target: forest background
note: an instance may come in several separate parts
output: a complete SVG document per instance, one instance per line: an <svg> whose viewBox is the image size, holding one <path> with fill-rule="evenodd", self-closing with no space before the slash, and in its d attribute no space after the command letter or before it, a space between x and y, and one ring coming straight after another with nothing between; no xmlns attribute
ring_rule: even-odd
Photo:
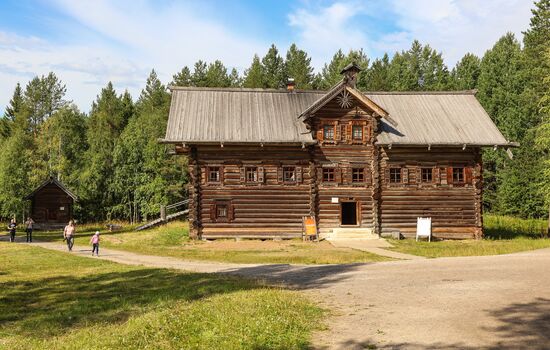
<svg viewBox="0 0 550 350"><path fill-rule="evenodd" d="M535 1L529 27L525 30L522 43L511 33L505 33L481 58L468 52L450 69L445 65L442 53L426 44L414 41L409 49L372 60L361 50L337 51L318 73L312 68L310 55L293 44L283 53L273 44L262 57L255 55L249 68L241 75L236 69L228 70L221 61L207 62L199 61L192 67L183 67L167 85L210 87L283 88L289 77L294 79L298 89L327 89L342 79L339 73L344 66L353 61L363 68L358 80L358 88L364 91L416 91L477 90L477 98L507 139L521 143L510 160L502 150L487 149L483 150L484 170L484 210L492 213L522 217L542 217L548 214L550 203L550 0ZM117 93L110 82L101 90L88 113L82 113L72 102L65 99L66 87L53 71L46 76L38 76L23 85L17 84L0 123L0 217L5 218L22 215L30 204L23 198L50 176L60 180L80 197L75 214L80 221L97 221L112 220L141 221L158 215L160 205L176 202L186 197L185 186L187 181L186 158L170 156L167 146L157 143L164 136L171 96L166 86L152 70L137 101L126 91Z"/></svg>

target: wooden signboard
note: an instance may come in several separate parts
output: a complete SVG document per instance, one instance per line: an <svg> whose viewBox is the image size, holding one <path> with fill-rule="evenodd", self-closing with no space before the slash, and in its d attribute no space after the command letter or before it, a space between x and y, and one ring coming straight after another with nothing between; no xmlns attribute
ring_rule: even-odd
<svg viewBox="0 0 550 350"><path fill-rule="evenodd" d="M311 216L304 216L303 219L303 236L304 240L311 240L314 236L317 240L318 239L317 234L317 229L315 217Z"/></svg>

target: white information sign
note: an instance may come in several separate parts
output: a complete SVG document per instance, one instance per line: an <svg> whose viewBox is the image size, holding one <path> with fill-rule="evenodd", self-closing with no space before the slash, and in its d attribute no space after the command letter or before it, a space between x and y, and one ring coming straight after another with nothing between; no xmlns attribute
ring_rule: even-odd
<svg viewBox="0 0 550 350"><path fill-rule="evenodd" d="M431 242L431 218L424 218L418 217L417 220L417 225L416 240L418 241L419 236L420 237L427 237L429 242L430 240Z"/></svg>
<svg viewBox="0 0 550 350"><path fill-rule="evenodd" d="M339 198L337 197L332 197L331 199L331 203L339 203Z"/></svg>

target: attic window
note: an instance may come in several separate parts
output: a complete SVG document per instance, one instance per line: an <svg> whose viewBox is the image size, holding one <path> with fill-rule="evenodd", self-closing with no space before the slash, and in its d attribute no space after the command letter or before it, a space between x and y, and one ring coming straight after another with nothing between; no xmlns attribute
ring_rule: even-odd
<svg viewBox="0 0 550 350"><path fill-rule="evenodd" d="M246 182L258 182L258 171L257 167L246 167L245 174L246 178Z"/></svg>
<svg viewBox="0 0 550 350"><path fill-rule="evenodd" d="M362 140L363 138L363 127L359 125L353 125L352 130L352 136L353 140Z"/></svg>
<svg viewBox="0 0 550 350"><path fill-rule="evenodd" d="M333 168L323 168L323 182L335 182L335 169Z"/></svg>
<svg viewBox="0 0 550 350"><path fill-rule="evenodd" d="M334 140L334 126L332 125L324 125L323 128L323 139L326 140Z"/></svg>
<svg viewBox="0 0 550 350"><path fill-rule="evenodd" d="M365 178L364 173L364 169L362 168L353 168L352 171L352 182L355 183L359 183L364 182Z"/></svg>

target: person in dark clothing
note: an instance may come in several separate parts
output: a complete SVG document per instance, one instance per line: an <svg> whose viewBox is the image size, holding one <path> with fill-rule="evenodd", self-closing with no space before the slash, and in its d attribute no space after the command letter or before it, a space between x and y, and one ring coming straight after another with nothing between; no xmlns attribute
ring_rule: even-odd
<svg viewBox="0 0 550 350"><path fill-rule="evenodd" d="M31 217L28 217L26 223L25 221L26 229L26 242L32 242L32 237L34 221L33 220Z"/></svg>
<svg viewBox="0 0 550 350"><path fill-rule="evenodd" d="M15 240L16 230L16 226L17 226L15 218L14 217L8 225L8 230L10 234L10 242L14 242Z"/></svg>

